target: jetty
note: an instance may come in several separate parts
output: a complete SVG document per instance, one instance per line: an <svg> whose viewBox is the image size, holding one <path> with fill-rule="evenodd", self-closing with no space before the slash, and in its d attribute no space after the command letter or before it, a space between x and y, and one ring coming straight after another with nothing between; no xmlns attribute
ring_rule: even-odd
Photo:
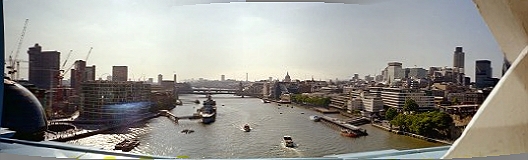
<svg viewBox="0 0 528 160"><path fill-rule="evenodd" d="M343 129L349 130L354 132L356 135L360 136L364 136L368 135L366 130L348 123L344 121L339 120L339 119L326 116L324 116L320 118L321 122L322 122L334 128L342 130Z"/></svg>
<svg viewBox="0 0 528 160"><path fill-rule="evenodd" d="M167 117L172 120L176 123L178 123L178 120L183 119L191 119L189 120L197 119L201 119L202 117L198 114L196 114L196 113L190 116L179 116L179 117L173 114L166 110L161 110L160 112L159 110L159 115L162 116L163 116Z"/></svg>

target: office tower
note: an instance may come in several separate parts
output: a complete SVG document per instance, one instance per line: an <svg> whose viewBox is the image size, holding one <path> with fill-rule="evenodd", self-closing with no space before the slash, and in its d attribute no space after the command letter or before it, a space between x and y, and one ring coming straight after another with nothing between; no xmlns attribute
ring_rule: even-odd
<svg viewBox="0 0 528 160"><path fill-rule="evenodd" d="M41 89L50 89L58 86L59 66L60 52L56 51L42 51L42 47L35 43L34 47L30 47L27 53L29 54L29 83L33 84L37 87Z"/></svg>
<svg viewBox="0 0 528 160"><path fill-rule="evenodd" d="M82 60L78 60L74 62L74 67L71 71L71 86L76 92L80 92L82 82L86 81L86 62Z"/></svg>
<svg viewBox="0 0 528 160"><path fill-rule="evenodd" d="M465 54L462 47L456 47L454 52L453 61L453 71L454 77L453 75L454 80L453 81L457 83L462 85L464 84L465 70L465 62L464 64L465 58Z"/></svg>
<svg viewBox="0 0 528 160"><path fill-rule="evenodd" d="M476 77L475 83L478 88L482 88L490 86L487 83L488 79L491 79L492 74L491 61L487 60L477 60L476 62L475 75L475 79Z"/></svg>
<svg viewBox="0 0 528 160"><path fill-rule="evenodd" d="M113 66L112 69L112 81L127 81L128 79L128 67L126 66Z"/></svg>
<svg viewBox="0 0 528 160"><path fill-rule="evenodd" d="M86 76L85 81L95 81L96 73L96 66L94 65L90 66L86 66L85 70Z"/></svg>
<svg viewBox="0 0 528 160"><path fill-rule="evenodd" d="M454 52L453 61L453 66L456 70L458 67L458 72L460 73L464 73L465 64L464 63L465 54L462 47L456 47Z"/></svg>
<svg viewBox="0 0 528 160"><path fill-rule="evenodd" d="M387 76L388 84L392 84L394 83L396 79L401 79L403 78L404 70L402 68L402 63L398 62L390 62L389 64L388 62L387 72Z"/></svg>

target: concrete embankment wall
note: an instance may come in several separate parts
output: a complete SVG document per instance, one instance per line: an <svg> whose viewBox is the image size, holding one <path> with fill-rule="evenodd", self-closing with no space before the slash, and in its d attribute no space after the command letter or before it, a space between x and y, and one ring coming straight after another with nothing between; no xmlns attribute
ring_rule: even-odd
<svg viewBox="0 0 528 160"><path fill-rule="evenodd" d="M405 132L394 129L390 130L392 129L376 124L371 124L372 126L391 132L397 134L404 135L420 139L425 140L431 142L441 143L451 145L453 144L450 142L445 141L431 138L420 135L415 134L413 133Z"/></svg>

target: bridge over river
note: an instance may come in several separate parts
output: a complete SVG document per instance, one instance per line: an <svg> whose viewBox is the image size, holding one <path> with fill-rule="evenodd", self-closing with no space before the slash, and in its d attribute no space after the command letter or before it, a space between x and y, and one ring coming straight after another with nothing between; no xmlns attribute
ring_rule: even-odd
<svg viewBox="0 0 528 160"><path fill-rule="evenodd" d="M232 89L214 88L192 88L192 91L185 93L186 94L196 94L205 95L212 94L210 95L217 94L228 94L238 96L242 96L242 97L246 96L250 96L257 97L263 95L260 93L251 93L237 89Z"/></svg>

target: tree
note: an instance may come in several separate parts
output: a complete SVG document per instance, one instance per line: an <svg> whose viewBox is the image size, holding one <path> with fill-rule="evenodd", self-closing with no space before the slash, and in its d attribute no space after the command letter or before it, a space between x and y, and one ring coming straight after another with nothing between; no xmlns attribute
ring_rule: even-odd
<svg viewBox="0 0 528 160"><path fill-rule="evenodd" d="M434 123L436 123L438 127L437 128L438 130L443 131L447 130L452 125L453 121L452 117L446 113L444 112L440 112L436 111L438 112L431 112L431 116Z"/></svg>
<svg viewBox="0 0 528 160"><path fill-rule="evenodd" d="M403 110L407 112L408 113L419 111L418 110L419 105L416 103L414 99L410 98L409 98L405 100L405 103L403 107Z"/></svg>
<svg viewBox="0 0 528 160"><path fill-rule="evenodd" d="M406 129L406 124L405 122L407 117L405 116L407 115L402 114L398 114L398 115L394 117L394 119L390 121L391 126L392 125L395 125L399 127L402 131Z"/></svg>
<svg viewBox="0 0 528 160"><path fill-rule="evenodd" d="M386 120L389 120L390 121L394 119L398 114L398 113L394 108L390 108L386 111L385 116Z"/></svg>

